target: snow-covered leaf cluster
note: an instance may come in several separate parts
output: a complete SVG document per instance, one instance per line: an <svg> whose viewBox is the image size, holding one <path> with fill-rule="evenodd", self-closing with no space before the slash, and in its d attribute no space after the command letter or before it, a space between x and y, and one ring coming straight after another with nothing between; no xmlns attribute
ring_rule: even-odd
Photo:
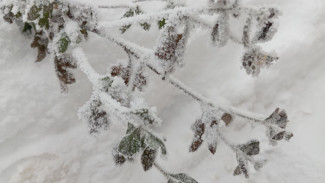
<svg viewBox="0 0 325 183"><path fill-rule="evenodd" d="M10 1L6 0L1 2L1 8L4 14L4 18L8 23L12 23L16 22L21 29L22 33L34 38L31 44L31 48L37 48L38 52L36 61L39 62L46 58L47 54L50 52L56 67L56 72L61 85L62 91L67 91L67 85L76 82L69 69L75 68L75 64L71 58L70 49L74 47L87 38L88 31L93 29L97 23L97 17L91 8L80 4L71 4L67 1L52 0L40 1L42 0L31 1L33 0L19 1L18 0Z"/></svg>
<svg viewBox="0 0 325 183"><path fill-rule="evenodd" d="M148 13L134 1L135 6L128 6L121 19L99 25L96 13L97 8L62 0L9 1L5 0L1 2L4 18L9 23L15 22L21 27L22 33L34 38L30 47L38 49L37 62L41 61L50 53L53 58L57 76L63 90L67 91L67 84L72 84L77 80L69 70L79 67L94 87L89 101L79 110L79 117L87 121L90 134L96 134L104 130L108 130L111 123L116 121L126 127L126 135L117 144L113 151L113 156L116 164L121 165L128 161L136 161L137 155L141 154L140 161L145 172L155 166L168 180L168 183L197 183L197 181L184 173L176 174L165 171L156 162L158 153L166 157L167 149L163 140L153 133L151 127L161 125L161 120L158 116L155 108L148 105L143 96L150 79L147 70L151 70L164 80L199 102L202 107L202 116L198 118L192 127L194 137L189 152L197 151L205 141L207 148L212 154L216 153L218 144L222 142L235 153L238 165L235 169L234 175L244 174L247 179L249 176L249 162L257 170L264 165L265 160L256 160L250 156L260 154L260 141L252 140L244 144L237 145L227 139L221 130L240 118L253 123L257 122L267 127L267 136L271 144L284 138L288 140L293 136L290 132L285 131L287 116L285 112L277 109L272 113L270 117L264 120L248 113L229 106L217 105L176 79L170 75L178 70L176 66L183 66L185 52L192 31L198 27L208 29L212 43L220 47L225 46L231 41L244 46L245 50L242 60L242 64L247 73L255 77L260 74L261 69L266 68L278 59L275 55L264 52L261 47L255 44L271 40L277 30L276 21L280 12L273 8L263 8L257 9L243 7L238 1L222 0L210 0L208 6L200 9L188 8L183 4L168 0L165 7L160 12ZM110 65L106 74L99 74L92 67L83 51L78 45L87 40L89 31L111 41L123 49L128 57L127 63L119 63L115 65ZM158 23L159 35L152 49L147 49L142 46L124 39L121 35L111 35L107 28L116 27L123 34L135 24L139 25L145 30L150 32L151 25ZM237 38L231 29L231 18L238 19L242 16L245 20L242 34L242 38ZM217 15L215 23L211 25L202 19L201 15ZM252 33L252 25L256 25L257 33Z"/></svg>

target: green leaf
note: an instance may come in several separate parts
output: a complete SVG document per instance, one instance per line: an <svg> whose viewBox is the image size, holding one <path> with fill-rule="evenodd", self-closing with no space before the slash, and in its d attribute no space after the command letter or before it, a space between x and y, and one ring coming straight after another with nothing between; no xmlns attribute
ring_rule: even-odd
<svg viewBox="0 0 325 183"><path fill-rule="evenodd" d="M128 123L128 127L126 133L127 134L131 133L135 128L135 127L132 123Z"/></svg>
<svg viewBox="0 0 325 183"><path fill-rule="evenodd" d="M131 24L127 25L125 25L120 28L120 30L122 34L126 32L131 26Z"/></svg>
<svg viewBox="0 0 325 183"><path fill-rule="evenodd" d="M143 143L141 137L141 130L138 128L137 128L130 134L124 137L121 141L118 148L118 151L124 155L131 157L132 156L138 152L139 152L142 147L143 147Z"/></svg>
<svg viewBox="0 0 325 183"><path fill-rule="evenodd" d="M39 23L40 27L44 27L48 30L50 25L49 24L49 19L44 17L40 19L39 20L38 25Z"/></svg>
<svg viewBox="0 0 325 183"><path fill-rule="evenodd" d="M159 29L161 29L165 26L166 22L166 20L164 17L163 19L158 21L158 25Z"/></svg>
<svg viewBox="0 0 325 183"><path fill-rule="evenodd" d="M22 14L19 10L15 16L17 18L23 17L22 16Z"/></svg>
<svg viewBox="0 0 325 183"><path fill-rule="evenodd" d="M143 167L144 171L146 171L150 169L153 165L156 158L157 151L148 147L144 150L144 151L141 157L141 163Z"/></svg>
<svg viewBox="0 0 325 183"><path fill-rule="evenodd" d="M106 92L108 92L110 87L112 86L110 85L114 82L113 81L109 76L105 76L105 77L101 79L102 83L102 90Z"/></svg>
<svg viewBox="0 0 325 183"><path fill-rule="evenodd" d="M170 176L179 181L181 182L179 183L198 183L197 181L186 174L182 173L178 174L170 174Z"/></svg>
<svg viewBox="0 0 325 183"><path fill-rule="evenodd" d="M122 18L133 17L133 16L143 14L143 13L139 6L136 6L136 8L131 8L126 12L125 13L122 17ZM126 32L132 25L130 23L129 25L125 25L120 28L120 30L122 34ZM149 30L151 26L151 25L146 22L144 23L140 23L140 26L145 30Z"/></svg>
<svg viewBox="0 0 325 183"><path fill-rule="evenodd" d="M153 133L148 132L147 131L148 135L146 139L146 144L151 147L155 149L160 147L161 151L162 154L165 155L167 154L167 151L165 146L162 140L161 140L152 134Z"/></svg>
<svg viewBox="0 0 325 183"><path fill-rule="evenodd" d="M151 25L146 22L144 23L140 23L140 26L145 30L149 30L151 27Z"/></svg>
<svg viewBox="0 0 325 183"><path fill-rule="evenodd" d="M139 6L136 6L136 9L134 11L136 15L139 15L143 13Z"/></svg>
<svg viewBox="0 0 325 183"><path fill-rule="evenodd" d="M59 41L59 52L62 53L66 52L68 48L70 41L69 37L67 35L63 35Z"/></svg>
<svg viewBox="0 0 325 183"><path fill-rule="evenodd" d="M39 19L39 23L37 23L41 26L39 27L46 27L44 28L49 29L49 19L52 15L53 8L51 7L53 6L48 5L50 6L43 6L43 17Z"/></svg>
<svg viewBox="0 0 325 183"><path fill-rule="evenodd" d="M32 25L26 22L24 23L24 27L22 31L23 33L27 32L31 32L32 28L33 28Z"/></svg>
<svg viewBox="0 0 325 183"><path fill-rule="evenodd" d="M27 15L27 19L30 21L36 20L36 19L40 17L40 14L41 8L36 6L37 5L33 5L30 9Z"/></svg>
<svg viewBox="0 0 325 183"><path fill-rule="evenodd" d="M125 13L123 16L124 17L130 17L134 16L134 10L132 8L130 9L126 12Z"/></svg>
<svg viewBox="0 0 325 183"><path fill-rule="evenodd" d="M86 38L88 37L88 33L86 29L81 29L80 32L83 36L84 34L85 39Z"/></svg>

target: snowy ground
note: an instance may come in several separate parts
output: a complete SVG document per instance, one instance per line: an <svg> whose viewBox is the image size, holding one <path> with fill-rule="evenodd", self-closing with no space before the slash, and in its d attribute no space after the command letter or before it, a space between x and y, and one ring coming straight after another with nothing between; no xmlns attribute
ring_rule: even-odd
<svg viewBox="0 0 325 183"><path fill-rule="evenodd" d="M325 107L325 33L325 0L248 0L252 5L276 5L283 13L280 23L280 28L273 41L263 46L267 50L274 50L279 54L280 60L268 70L263 72L259 78L254 79L246 75L244 70L240 69L240 58L243 50L239 45L231 44L221 49L209 45L208 32L200 30L193 35L185 57L186 65L175 76L194 89L208 97L217 100L221 97L239 108L269 115L277 106L286 109L290 120L288 128L295 135L290 142L282 142L276 147L269 147L263 134L265 129L257 126L252 133L246 133L250 126L243 123L230 125L234 133L228 136L238 141L252 137L258 138L263 142L261 155L269 160L266 166L258 172L253 173L248 180L241 176L233 177L232 173L236 164L234 155L224 144L218 147L217 153L213 156L207 151L202 149L195 153L188 153L188 147L192 139L191 125L200 113L199 105L194 101L152 75L147 97L151 104L157 106L160 116L164 121L163 126L154 130L164 135L167 140L166 144L169 154L167 160L159 159L159 163L168 170L175 172L186 172L201 183L210 183L214 182L227 183L239 182L248 183L325 183L325 115L324 111ZM124 130L117 124L111 126L109 130L95 138L89 135L86 123L78 119L77 114L78 108L90 97L91 85L80 71L76 71L77 83L71 86L68 94L61 94L53 64L49 59L35 64L36 50L29 48L30 41L20 34L16 26L7 24L0 19L0 153L0 183L51 183L55 182L68 183L139 183L166 182L165 178L155 169L144 172L139 162L129 163L121 167L115 167L110 150L123 135ZM103 72L108 64L125 58L121 51L112 44L91 35L90 41L83 46L92 64L98 71ZM145 46L149 45L156 35L156 30L139 35L139 31L134 29L125 35L138 43L145 41ZM188 2L190 6L204 5L203 1L193 0ZM103 11L102 17L111 16ZM98 4L108 2L101 0Z"/></svg>

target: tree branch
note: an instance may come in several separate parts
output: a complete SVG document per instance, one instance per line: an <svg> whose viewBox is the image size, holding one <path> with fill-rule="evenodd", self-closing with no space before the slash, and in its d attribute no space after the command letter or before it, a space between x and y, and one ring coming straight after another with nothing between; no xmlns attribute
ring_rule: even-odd
<svg viewBox="0 0 325 183"><path fill-rule="evenodd" d="M168 0L136 0L132 1L135 3L142 2L148 2L153 1L151 2L156 1L162 1L166 2Z"/></svg>
<svg viewBox="0 0 325 183"><path fill-rule="evenodd" d="M163 81L167 81L168 82L180 90L187 95L191 97L200 103L208 105L215 108L220 111L231 114L246 120L250 122L256 123L279 130L284 130L279 127L273 124L265 123L266 116L245 111L239 109L234 107L216 105L214 102L212 102L207 98L203 96L197 92L192 90L184 84L175 78L171 76L164 76L161 71L160 71L155 67L151 64L156 59L152 51L152 50L145 48L134 43L123 39L116 36L111 36L103 32L105 31L97 31L104 29L99 29L94 32L102 37L114 42L119 46L120 46L124 49L128 49L136 58L144 58L142 59L138 59L145 63L148 68L161 77Z"/></svg>
<svg viewBox="0 0 325 183"><path fill-rule="evenodd" d="M133 8L131 6L127 5L110 5L112 6L104 5L99 5L98 8L105 9L126 9Z"/></svg>
<svg viewBox="0 0 325 183"><path fill-rule="evenodd" d="M171 16L176 15L180 16L178 15L186 16L196 14L205 14L218 13L226 11L232 10L232 8L199 8L195 9L193 8L179 7L175 7L177 8L161 11L157 13L151 13L143 14L132 17L128 17L113 21L105 22L107 23L103 23L100 25L104 28L110 28L122 26L126 25L139 23L147 21L152 21L161 19L165 18L166 19Z"/></svg>

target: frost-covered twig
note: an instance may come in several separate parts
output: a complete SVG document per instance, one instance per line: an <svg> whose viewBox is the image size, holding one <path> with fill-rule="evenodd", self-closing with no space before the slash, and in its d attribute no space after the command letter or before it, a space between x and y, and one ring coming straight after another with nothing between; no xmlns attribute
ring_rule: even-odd
<svg viewBox="0 0 325 183"><path fill-rule="evenodd" d="M211 24L207 22L203 19L199 17L189 16L190 21L204 28L209 29L213 29L213 25L211 25ZM237 38L231 30L229 30L229 37L233 42L238 44L242 44L242 41L241 40Z"/></svg>
<svg viewBox="0 0 325 183"><path fill-rule="evenodd" d="M124 9L122 8L127 9L132 7L128 5L102 5L98 6L98 8L105 9Z"/></svg>
<svg viewBox="0 0 325 183"><path fill-rule="evenodd" d="M147 2L150 1L148 2L153 1L151 2L158 1L169 1L167 0L133 0L134 3L143 2Z"/></svg>
<svg viewBox="0 0 325 183"><path fill-rule="evenodd" d="M183 173L175 174L168 173L168 172L161 168L161 166L156 163L154 163L154 167L157 168L158 171L164 175L164 176L168 181L168 183L176 183L174 182L181 183L199 183L196 180L186 174Z"/></svg>
<svg viewBox="0 0 325 183"><path fill-rule="evenodd" d="M123 18L119 20L112 21L106 22L101 24L102 27L107 28L111 28L123 26L131 24L134 24L148 21L152 21L162 19L168 19L168 17L177 15L178 16L186 16L194 14L203 14L218 13L222 12L226 10L230 10L231 9L213 8L198 8L196 9L184 7L175 7L177 8L162 11L155 13L150 13L138 15L133 17Z"/></svg>
<svg viewBox="0 0 325 183"><path fill-rule="evenodd" d="M99 78L103 77L97 73L90 64L86 58L86 57L82 49L83 48L75 48L72 52L73 56L77 61L78 65L82 72L84 72L87 77L91 82L95 88L97 88L99 84Z"/></svg>
<svg viewBox="0 0 325 183"><path fill-rule="evenodd" d="M248 121L264 125L269 127L273 127L277 129L279 129L277 126L270 124L267 123L263 120L267 117L262 115L256 114L238 109L234 107L224 106L215 105L212 101L203 96L199 93L194 91L178 80L172 76L168 76L166 77L162 75L162 73L152 65L149 58L154 58L153 54L151 50L138 45L129 41L127 41L121 38L118 38L118 36L110 36L107 34L103 32L99 32L99 35L114 42L123 48L126 48L130 50L136 57L140 58L140 55L148 61L146 64L148 68L152 70L157 74L163 77L163 81L166 81L182 91L189 96L201 103L207 104L216 108L221 111L226 112L244 119L248 120Z"/></svg>

